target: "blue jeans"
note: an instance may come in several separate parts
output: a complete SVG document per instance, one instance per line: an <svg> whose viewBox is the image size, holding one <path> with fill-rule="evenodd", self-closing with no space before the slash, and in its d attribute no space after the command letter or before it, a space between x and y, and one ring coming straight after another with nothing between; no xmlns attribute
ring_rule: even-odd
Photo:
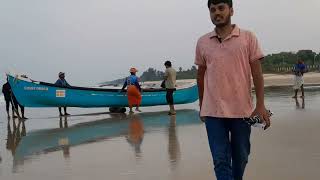
<svg viewBox="0 0 320 180"><path fill-rule="evenodd" d="M247 124L244 120L240 119L220 118L210 117L206 117L206 126L209 144L213 159L214 164L214 168L217 180L242 180L246 165L248 161L248 157L250 153L250 142L251 126Z"/></svg>

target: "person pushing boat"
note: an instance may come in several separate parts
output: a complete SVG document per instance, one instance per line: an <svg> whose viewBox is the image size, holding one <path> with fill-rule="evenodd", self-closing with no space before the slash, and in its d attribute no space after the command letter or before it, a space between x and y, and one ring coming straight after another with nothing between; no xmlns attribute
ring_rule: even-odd
<svg viewBox="0 0 320 180"><path fill-rule="evenodd" d="M6 104L7 117L10 118L9 111L10 103L12 107L12 118L17 118L28 119L24 114L24 106L21 105L17 100L15 96L12 91L11 87L9 83L8 76L7 78L7 82L3 85L2 89L2 93L3 93L5 98ZM22 117L20 117L19 110L19 106L20 108Z"/></svg>
<svg viewBox="0 0 320 180"><path fill-rule="evenodd" d="M139 84L139 79L136 75L136 73L139 71L135 68L130 68L130 71L129 71L131 75L128 77L127 77L121 90L123 92L126 87L127 87L127 92L128 102L130 110L129 113L133 113L132 109L134 105L135 107L136 105L136 111L142 112L141 111L139 108L139 105L140 107L142 97L141 96L141 88Z"/></svg>

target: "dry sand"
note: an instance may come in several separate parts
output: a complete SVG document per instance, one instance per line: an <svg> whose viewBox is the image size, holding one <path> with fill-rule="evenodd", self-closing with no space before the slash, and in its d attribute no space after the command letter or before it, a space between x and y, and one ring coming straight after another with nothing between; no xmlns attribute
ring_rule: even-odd
<svg viewBox="0 0 320 180"><path fill-rule="evenodd" d="M291 86L293 85L293 81L294 75L288 74L264 74L265 87L278 86ZM320 85L320 73L312 72L308 73L307 72L304 76L305 85ZM185 84L194 83L197 81L194 79L185 79L183 80L177 80L177 85L178 87L183 85ZM144 82L144 85L154 87L159 87L161 82L162 81L151 81L149 82Z"/></svg>
<svg viewBox="0 0 320 180"><path fill-rule="evenodd" d="M295 76L288 74L281 75L279 74L264 74L265 86L291 86L293 83L293 77ZM313 73L306 73L304 76L304 80L306 85L316 85L320 84L320 73L316 73L312 72Z"/></svg>

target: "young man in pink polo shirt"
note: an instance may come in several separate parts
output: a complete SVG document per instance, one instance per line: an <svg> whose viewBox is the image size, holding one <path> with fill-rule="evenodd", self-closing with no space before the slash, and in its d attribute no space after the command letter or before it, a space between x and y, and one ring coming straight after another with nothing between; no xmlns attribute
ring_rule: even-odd
<svg viewBox="0 0 320 180"><path fill-rule="evenodd" d="M200 112L201 119L205 121L208 137L209 144L213 158L217 180L242 180L250 151L250 139L251 127L242 119L257 115L263 119L267 129L270 125L270 120L264 104L264 84L261 66L260 62L264 56L259 46L257 39L254 34L248 31L241 29L236 25L231 24L231 16L233 16L233 9L232 0L209 0L208 5L211 19L216 28L213 31L201 37L198 41L196 51L195 63L198 67L197 81L199 90ZM252 75L255 88L257 102L254 110L252 101L251 90L251 77Z"/></svg>

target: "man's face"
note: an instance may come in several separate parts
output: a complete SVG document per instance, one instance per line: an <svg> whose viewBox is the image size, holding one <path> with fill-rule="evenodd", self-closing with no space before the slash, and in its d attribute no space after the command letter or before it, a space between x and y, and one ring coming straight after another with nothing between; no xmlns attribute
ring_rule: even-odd
<svg viewBox="0 0 320 180"><path fill-rule="evenodd" d="M64 79L65 77L65 75L63 74L59 76L61 77L59 78Z"/></svg>
<svg viewBox="0 0 320 180"><path fill-rule="evenodd" d="M228 4L224 3L220 3L218 4L211 4L209 9L210 11L210 16L213 23L215 25L218 27L222 27L227 25L231 23L231 16L233 16L233 8L230 8Z"/></svg>

